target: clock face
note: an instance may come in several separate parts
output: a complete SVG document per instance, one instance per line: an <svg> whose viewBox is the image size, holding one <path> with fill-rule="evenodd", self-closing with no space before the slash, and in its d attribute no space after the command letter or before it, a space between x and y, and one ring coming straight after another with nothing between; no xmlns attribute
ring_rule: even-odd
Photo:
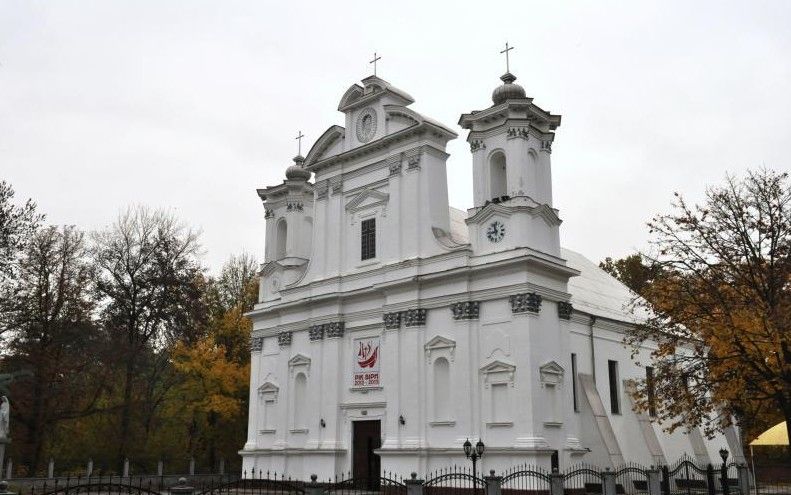
<svg viewBox="0 0 791 495"><path fill-rule="evenodd" d="M357 126L356 131L358 140L361 142L367 142L371 140L376 132L377 126L377 121L376 112L370 107L361 111L357 119Z"/></svg>
<svg viewBox="0 0 791 495"><path fill-rule="evenodd" d="M502 222L498 221L493 221L488 227L486 233L488 240L495 243L500 242L504 238L506 230L505 226Z"/></svg>

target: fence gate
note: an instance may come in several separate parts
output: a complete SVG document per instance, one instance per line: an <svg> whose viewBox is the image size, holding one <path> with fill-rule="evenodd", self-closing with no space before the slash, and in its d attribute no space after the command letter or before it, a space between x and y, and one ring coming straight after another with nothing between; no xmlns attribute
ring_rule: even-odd
<svg viewBox="0 0 791 495"><path fill-rule="evenodd" d="M690 457L686 456L680 459L673 467L667 467L663 469L663 493L671 495L705 495L716 492L716 484L710 488L710 484L714 481L715 474L713 469L707 469L698 467Z"/></svg>
<svg viewBox="0 0 791 495"><path fill-rule="evenodd" d="M536 466L530 466L524 465L512 469L506 472L501 481L501 485L502 495L550 495L550 475L548 471Z"/></svg>
<svg viewBox="0 0 791 495"><path fill-rule="evenodd" d="M487 482L480 477L474 476L468 470L455 467L450 469L436 471L430 475L428 480L424 484L424 495L485 495Z"/></svg>
<svg viewBox="0 0 791 495"><path fill-rule="evenodd" d="M345 479L335 480L327 484L324 491L325 495L357 495L363 493L376 493L384 495L406 495L407 490L402 478L398 478L391 473L386 473L385 476L363 477L349 477Z"/></svg>
<svg viewBox="0 0 791 495"><path fill-rule="evenodd" d="M283 476L279 478L275 475L271 475L266 472L266 477L254 478L243 478L223 483L213 484L195 492L199 495L236 495L242 493L248 495L304 495L303 482L292 480Z"/></svg>
<svg viewBox="0 0 791 495"><path fill-rule="evenodd" d="M603 476L598 468L584 464L579 464L569 468L568 472L564 475L564 491L566 495L577 495L594 494L599 495L603 494Z"/></svg>
<svg viewBox="0 0 791 495"><path fill-rule="evenodd" d="M637 464L630 463L615 470L616 488L616 493L624 493L628 495L646 495L649 493L648 480L648 473L645 468Z"/></svg>

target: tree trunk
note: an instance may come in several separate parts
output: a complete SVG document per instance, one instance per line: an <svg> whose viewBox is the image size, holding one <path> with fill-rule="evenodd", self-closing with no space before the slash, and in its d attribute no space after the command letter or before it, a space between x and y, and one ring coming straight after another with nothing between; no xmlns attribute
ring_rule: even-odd
<svg viewBox="0 0 791 495"><path fill-rule="evenodd" d="M122 470L124 461L128 454L128 442L130 434L132 407L132 394L134 377L135 363L135 353L131 348L127 357L123 400L122 404L120 432L118 455L118 462L119 470Z"/></svg>

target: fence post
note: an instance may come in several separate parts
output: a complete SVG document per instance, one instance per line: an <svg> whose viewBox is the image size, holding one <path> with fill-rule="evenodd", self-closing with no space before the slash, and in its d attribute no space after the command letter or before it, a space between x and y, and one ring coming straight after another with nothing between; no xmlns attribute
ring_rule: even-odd
<svg viewBox="0 0 791 495"><path fill-rule="evenodd" d="M190 476L194 476L195 474L195 461L194 457L191 457L189 463L189 472Z"/></svg>
<svg viewBox="0 0 791 495"><path fill-rule="evenodd" d="M122 476L123 477L129 477L129 468L130 464L128 458L125 458L123 463Z"/></svg>
<svg viewBox="0 0 791 495"><path fill-rule="evenodd" d="M7 462L6 471L6 479L8 480L13 478L13 461L11 457L9 457Z"/></svg>
<svg viewBox="0 0 791 495"><path fill-rule="evenodd" d="M50 457L48 464L48 478L52 479L53 477L54 479L54 459Z"/></svg>
<svg viewBox="0 0 791 495"><path fill-rule="evenodd" d="M724 460L720 469L720 475L722 486L722 491L723 495L729 495L730 491L730 487L728 475L728 468L725 460Z"/></svg>
<svg viewBox="0 0 791 495"><path fill-rule="evenodd" d="M183 477L178 479L178 483L170 488L170 493L173 495L193 495L194 491L195 491L194 487L187 485L187 480Z"/></svg>
<svg viewBox="0 0 791 495"><path fill-rule="evenodd" d="M665 464L662 468L662 476L661 491L663 495L670 495L670 489L669 468Z"/></svg>
<svg viewBox="0 0 791 495"><path fill-rule="evenodd" d="M410 479L406 479L404 482L407 488L407 495L423 495L424 490L423 489L424 480L417 478L417 473L413 472L412 471Z"/></svg>
<svg viewBox="0 0 791 495"><path fill-rule="evenodd" d="M501 487L503 478L500 476L495 476L495 471L490 469L489 476L483 477L486 482L486 495L502 495L502 491Z"/></svg>
<svg viewBox="0 0 791 495"><path fill-rule="evenodd" d="M17 495L14 493L9 491L8 488L8 482L4 480L0 482L0 495Z"/></svg>
<svg viewBox="0 0 791 495"><path fill-rule="evenodd" d="M311 481L306 485L305 495L322 495L323 489L317 482L317 475L312 473L310 477Z"/></svg>
<svg viewBox="0 0 791 495"><path fill-rule="evenodd" d="M747 464L739 464L737 466L738 482L741 495L749 495L751 488L750 477L750 473Z"/></svg>
<svg viewBox="0 0 791 495"><path fill-rule="evenodd" d="M555 469L550 475L550 495L564 495L564 475L560 473Z"/></svg>
<svg viewBox="0 0 791 495"><path fill-rule="evenodd" d="M164 465L163 461L161 458L157 463L157 476L161 477L162 475L163 477Z"/></svg>
<svg viewBox="0 0 791 495"><path fill-rule="evenodd" d="M616 479L615 472L611 471L609 467L602 473L603 489L603 495L616 495Z"/></svg>
<svg viewBox="0 0 791 495"><path fill-rule="evenodd" d="M225 473L225 459L223 458L222 457L219 461L219 473L220 475L224 475Z"/></svg>
<svg viewBox="0 0 791 495"><path fill-rule="evenodd" d="M647 477L648 489L649 495L661 495L661 472L653 466L647 471Z"/></svg>
<svg viewBox="0 0 791 495"><path fill-rule="evenodd" d="M706 468L707 485L708 493L710 495L716 495L716 483L714 474L714 470L713 465L709 463Z"/></svg>
<svg viewBox="0 0 791 495"><path fill-rule="evenodd" d="M91 477L92 476L93 468L93 462L92 458L89 458L87 464L86 471L86 475L87 477Z"/></svg>

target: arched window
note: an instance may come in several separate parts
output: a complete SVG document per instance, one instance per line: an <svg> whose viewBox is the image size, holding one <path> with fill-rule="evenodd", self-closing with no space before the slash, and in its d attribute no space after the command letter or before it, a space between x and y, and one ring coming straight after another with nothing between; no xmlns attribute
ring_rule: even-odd
<svg viewBox="0 0 791 495"><path fill-rule="evenodd" d="M288 229L286 219L280 219L277 225L277 232L276 247L275 259L278 260L286 257L286 253Z"/></svg>
<svg viewBox="0 0 791 495"><path fill-rule="evenodd" d="M434 385L433 389L434 407L434 421L446 421L452 419L450 413L451 409L450 398L450 373L448 359L441 357L434 360L433 371Z"/></svg>
<svg viewBox="0 0 791 495"><path fill-rule="evenodd" d="M307 427L306 418L308 417L307 404L307 379L305 373L300 373L296 375L294 383L294 411L293 416L295 429L303 429Z"/></svg>
<svg viewBox="0 0 791 495"><path fill-rule="evenodd" d="M492 199L507 195L506 158L503 152L498 151L490 157L490 198Z"/></svg>

